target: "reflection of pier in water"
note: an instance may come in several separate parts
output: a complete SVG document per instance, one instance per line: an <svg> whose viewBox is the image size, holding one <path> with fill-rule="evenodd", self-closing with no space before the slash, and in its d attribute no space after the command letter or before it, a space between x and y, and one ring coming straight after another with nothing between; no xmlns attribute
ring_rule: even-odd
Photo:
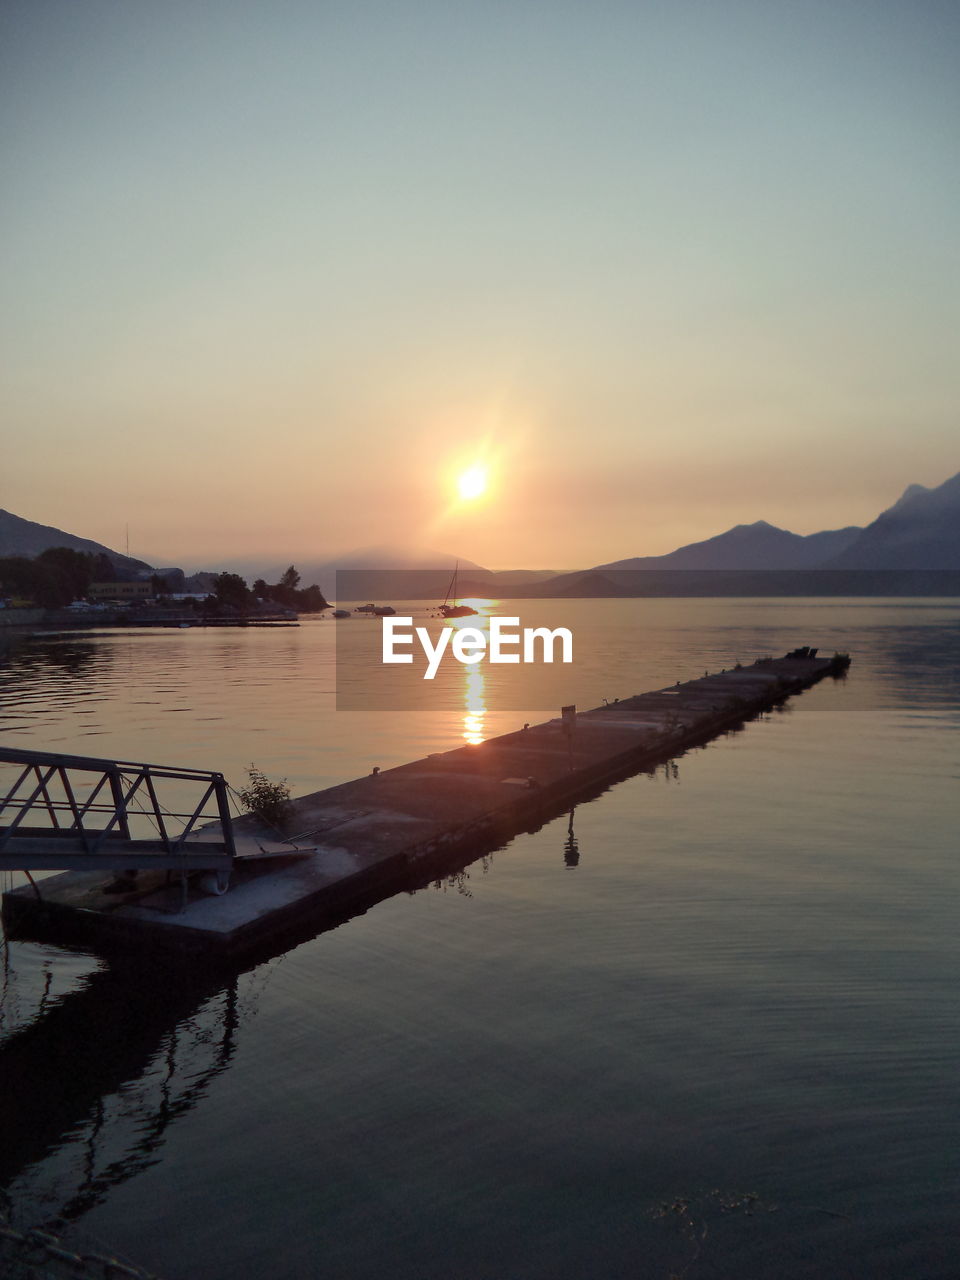
<svg viewBox="0 0 960 1280"><path fill-rule="evenodd" d="M579 845L574 830L574 823L575 807L570 810L566 841L564 845L564 860L566 868L574 868L579 865L580 855Z"/></svg>
<svg viewBox="0 0 960 1280"><path fill-rule="evenodd" d="M169 1127L192 1110L207 1093L214 1079L227 1069L234 1054L243 1010L250 1011L246 992L241 1000L239 973L211 975L199 980L184 970L109 965L90 974L80 988L39 1009L33 1019L0 1043L0 1208L15 1223L60 1230L101 1203L111 1190L156 1163Z"/></svg>
<svg viewBox="0 0 960 1280"><path fill-rule="evenodd" d="M317 925L306 924L280 946L267 944L240 963L181 961L166 953L158 964L143 955L114 957L78 980L79 985L63 994L50 993L50 971L46 968L32 999L32 1016L28 1018L17 993L17 952L22 944L0 941L3 980L0 995L15 1014L16 1028L0 1038L0 1208L15 1226L45 1227L57 1233L102 1203L111 1191L158 1162L170 1127L191 1113L233 1061L243 1023L256 1013L257 1004L285 953L318 936ZM324 930L365 911L365 902L324 921Z"/></svg>
<svg viewBox="0 0 960 1280"><path fill-rule="evenodd" d="M66 994L51 994L48 968L34 994L33 1016L0 1040L0 1209L21 1222L25 1216L53 1227L77 1220L101 1203L113 1188L135 1177L158 1160L168 1129L196 1106L233 1060L241 1027L283 953L318 932L307 927L298 938L287 938L284 948L249 957L243 967L176 964L170 956L156 966L140 955L134 963L117 959L93 970ZM422 883L470 894L467 884L473 864L486 874L494 857L491 853L445 860L447 865L424 874ZM3 947L3 1002L16 1006L16 943ZM564 861L570 867L580 858L571 811L565 832ZM345 920L366 908L361 904L340 917Z"/></svg>

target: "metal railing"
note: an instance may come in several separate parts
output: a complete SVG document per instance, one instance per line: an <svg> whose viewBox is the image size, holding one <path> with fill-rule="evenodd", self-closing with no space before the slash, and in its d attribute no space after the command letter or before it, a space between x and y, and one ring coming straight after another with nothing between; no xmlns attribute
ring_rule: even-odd
<svg viewBox="0 0 960 1280"><path fill-rule="evenodd" d="M17 778L0 798L0 870L121 868L127 869L230 870L236 853L226 781L221 773L47 752L0 748L0 766L12 766ZM219 822L219 830L196 831L203 821ZM138 832L148 827L152 834L144 839Z"/></svg>

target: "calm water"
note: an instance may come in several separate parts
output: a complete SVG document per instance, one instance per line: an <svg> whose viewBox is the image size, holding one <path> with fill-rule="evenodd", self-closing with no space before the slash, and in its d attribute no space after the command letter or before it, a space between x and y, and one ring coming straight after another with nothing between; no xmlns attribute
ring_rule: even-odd
<svg viewBox="0 0 960 1280"><path fill-rule="evenodd" d="M960 602L694 601L530 604L530 621L573 626L580 654L564 699L585 706L805 643L854 654L847 682L820 686L742 731L635 778L436 885L385 902L332 930L235 974L116 971L92 957L16 941L2 951L0 1207L20 1224L57 1224L69 1240L114 1248L170 1280L327 1277L493 1280L603 1278L956 1277L960 938L956 929ZM335 712L334 623L312 622L290 630L132 632L33 638L0 651L0 711L4 743L223 769L238 784L251 761L305 791L556 713L555 687L531 686L529 706L497 670L450 675L425 712Z"/></svg>

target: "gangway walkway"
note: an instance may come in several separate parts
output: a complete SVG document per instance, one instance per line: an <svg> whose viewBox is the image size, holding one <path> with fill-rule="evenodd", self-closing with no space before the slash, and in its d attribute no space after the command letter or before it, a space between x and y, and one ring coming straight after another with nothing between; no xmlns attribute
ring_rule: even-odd
<svg viewBox="0 0 960 1280"><path fill-rule="evenodd" d="M57 870L134 869L230 871L236 854L226 781L221 773L39 751L0 748L0 769L14 780L7 790L0 784L0 870ZM200 826L216 822L220 827L199 831Z"/></svg>

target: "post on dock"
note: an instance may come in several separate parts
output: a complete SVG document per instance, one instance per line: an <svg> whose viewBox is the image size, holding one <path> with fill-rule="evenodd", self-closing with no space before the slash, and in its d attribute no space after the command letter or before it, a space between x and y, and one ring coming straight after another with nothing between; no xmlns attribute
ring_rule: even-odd
<svg viewBox="0 0 960 1280"><path fill-rule="evenodd" d="M576 707L574 703L561 708L562 730L568 740L569 764L570 769L574 769L574 753L573 748L576 723Z"/></svg>

